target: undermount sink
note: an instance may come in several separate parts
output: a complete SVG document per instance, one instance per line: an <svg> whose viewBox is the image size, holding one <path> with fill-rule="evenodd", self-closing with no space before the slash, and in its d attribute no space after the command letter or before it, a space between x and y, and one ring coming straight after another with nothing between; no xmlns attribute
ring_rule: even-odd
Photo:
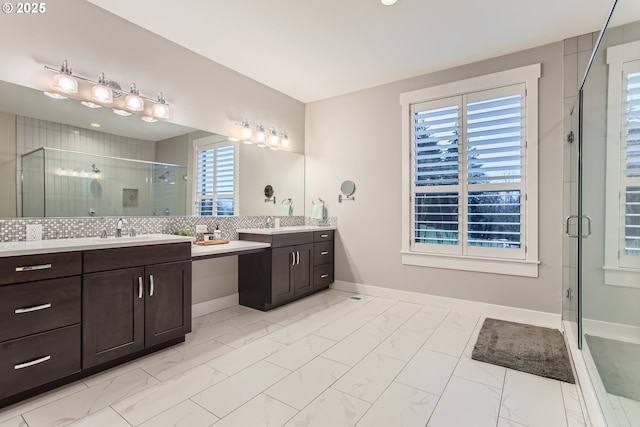
<svg viewBox="0 0 640 427"><path fill-rule="evenodd" d="M121 237L109 236L107 238L103 238L97 237L92 240L105 242L120 241L137 241L148 240L152 238L154 236L148 235L141 235L133 237L125 236Z"/></svg>

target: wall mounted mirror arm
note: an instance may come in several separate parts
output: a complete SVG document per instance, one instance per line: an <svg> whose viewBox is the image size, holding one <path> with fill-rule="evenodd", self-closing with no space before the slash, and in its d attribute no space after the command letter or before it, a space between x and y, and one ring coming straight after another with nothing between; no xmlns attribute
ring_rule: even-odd
<svg viewBox="0 0 640 427"><path fill-rule="evenodd" d="M340 189L342 194L339 194L338 199L339 203L342 203L343 200L355 201L355 196L353 196L356 188L354 181L346 180L341 185Z"/></svg>

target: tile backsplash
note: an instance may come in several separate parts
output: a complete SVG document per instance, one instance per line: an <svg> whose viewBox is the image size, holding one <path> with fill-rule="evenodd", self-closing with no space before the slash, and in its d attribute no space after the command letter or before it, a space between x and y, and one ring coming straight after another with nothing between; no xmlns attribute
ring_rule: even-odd
<svg viewBox="0 0 640 427"><path fill-rule="evenodd" d="M67 238L98 237L104 229L108 235L114 235L118 218L114 217L82 218L22 218L0 219L0 242L22 241L26 240L26 224L43 224L43 240ZM237 229L250 228L258 228L265 225L268 217L264 216L209 217L187 216L174 216L172 217L125 217L126 223L123 232L127 233L131 228L135 229L137 234L155 234L159 233L170 234L183 230L193 234L197 224L207 225L209 232L213 232L218 224L224 239L237 240L238 236ZM322 225L337 226L337 217L330 217L321 221L301 216L281 216L280 221L281 227L305 225Z"/></svg>

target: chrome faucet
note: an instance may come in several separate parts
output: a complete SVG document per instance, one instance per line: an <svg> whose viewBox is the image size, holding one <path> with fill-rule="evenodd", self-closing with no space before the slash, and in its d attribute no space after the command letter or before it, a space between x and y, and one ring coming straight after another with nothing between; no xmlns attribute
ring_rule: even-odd
<svg viewBox="0 0 640 427"><path fill-rule="evenodd" d="M274 227L273 218L274 217L269 216L266 220L265 228L272 228Z"/></svg>
<svg viewBox="0 0 640 427"><path fill-rule="evenodd" d="M122 227L127 224L127 221L125 219L121 218L117 220L117 223L115 237L119 237L118 238L122 237Z"/></svg>

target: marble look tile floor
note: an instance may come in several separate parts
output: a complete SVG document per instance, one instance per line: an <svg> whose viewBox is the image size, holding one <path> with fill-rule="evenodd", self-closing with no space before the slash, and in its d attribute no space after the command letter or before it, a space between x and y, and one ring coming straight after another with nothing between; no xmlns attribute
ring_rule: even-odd
<svg viewBox="0 0 640 427"><path fill-rule="evenodd" d="M267 426L378 427L580 426L586 425L575 385L547 379L471 360L471 353L483 320L482 316L392 300L352 294L335 290L328 290L265 313L237 305L193 320L193 330L184 343L98 374L32 399L0 410L0 427L91 426L175 426L256 427Z"/></svg>

